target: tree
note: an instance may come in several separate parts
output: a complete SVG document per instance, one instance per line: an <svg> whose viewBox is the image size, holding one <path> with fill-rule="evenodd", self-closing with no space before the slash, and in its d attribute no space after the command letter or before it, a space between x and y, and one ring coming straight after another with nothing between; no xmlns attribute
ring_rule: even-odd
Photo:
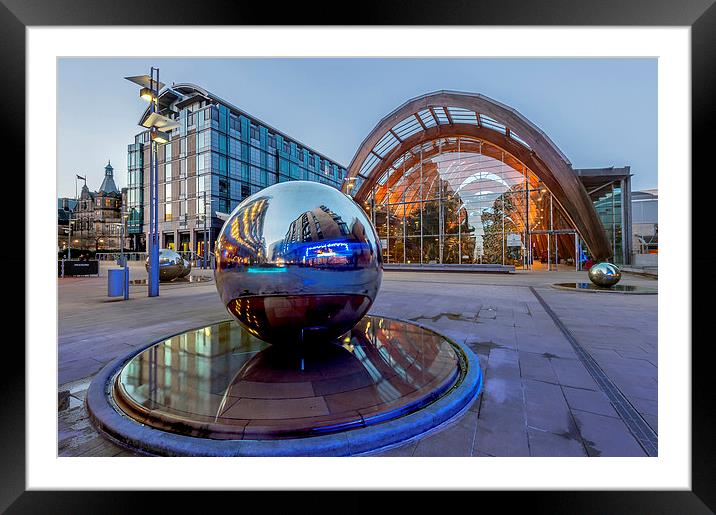
<svg viewBox="0 0 716 515"><path fill-rule="evenodd" d="M503 256L507 260L503 229L503 218L506 213L511 213L515 211L515 205L509 193L503 193L495 199L491 209L483 211L482 217L482 221L484 229L483 244L483 262L488 263L503 263Z"/></svg>

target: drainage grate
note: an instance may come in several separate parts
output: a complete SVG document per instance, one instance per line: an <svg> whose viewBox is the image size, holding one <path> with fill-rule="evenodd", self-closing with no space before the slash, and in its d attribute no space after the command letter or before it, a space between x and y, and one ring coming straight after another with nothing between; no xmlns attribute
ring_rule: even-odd
<svg viewBox="0 0 716 515"><path fill-rule="evenodd" d="M594 359L577 341L571 333L545 301L531 285L529 288L545 310L573 347L580 360L600 388L607 396L617 412L648 456L658 456L658 443L657 435L642 417L621 391L609 378Z"/></svg>

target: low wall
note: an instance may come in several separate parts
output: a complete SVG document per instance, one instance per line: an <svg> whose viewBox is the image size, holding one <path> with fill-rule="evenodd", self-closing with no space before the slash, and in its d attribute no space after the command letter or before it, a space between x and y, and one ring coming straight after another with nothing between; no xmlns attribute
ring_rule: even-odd
<svg viewBox="0 0 716 515"><path fill-rule="evenodd" d="M637 254L633 256L634 258L632 264L637 267L658 267L658 254Z"/></svg>
<svg viewBox="0 0 716 515"><path fill-rule="evenodd" d="M440 271L447 272L460 272L483 273L515 273L515 265L487 264L464 264L466 265L455 264L384 264L384 270L389 271L425 271L436 272Z"/></svg>

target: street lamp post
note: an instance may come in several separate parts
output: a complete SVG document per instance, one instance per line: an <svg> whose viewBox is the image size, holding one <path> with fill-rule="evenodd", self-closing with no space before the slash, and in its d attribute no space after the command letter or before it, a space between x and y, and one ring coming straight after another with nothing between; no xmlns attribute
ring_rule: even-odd
<svg viewBox="0 0 716 515"><path fill-rule="evenodd" d="M67 251L67 255L66 259L69 260L71 259L71 252L72 230L72 226L73 218L71 214L70 217L68 221L68 236ZM64 262L63 265L63 270L62 277L64 277Z"/></svg>
<svg viewBox="0 0 716 515"><path fill-rule="evenodd" d="M150 75L124 77L129 81L141 86L140 97L150 102L149 115L139 124L149 130L150 138L150 160L149 164L150 180L150 211L149 258L148 297L159 296L159 252L158 229L158 173L157 144L169 143L170 139L169 131L178 126L177 122L157 113L159 92L164 85L159 80L159 69L151 66Z"/></svg>
<svg viewBox="0 0 716 515"><path fill-rule="evenodd" d="M125 206L123 202L120 209L120 262L124 269L124 300L129 300L129 279L128 260L124 253L125 231L125 227L127 215L125 215Z"/></svg>
<svg viewBox="0 0 716 515"><path fill-rule="evenodd" d="M68 248L67 259L71 261L71 248L72 226L72 219L73 221L72 215L70 215L69 228L68 244ZM77 210L78 206L78 196L77 183L78 179L83 180L86 186L86 177L87 176L83 177L76 173L76 177L75 182L76 183L75 210Z"/></svg>
<svg viewBox="0 0 716 515"><path fill-rule="evenodd" d="M149 164L150 178L150 226L149 259L148 296L159 296L158 244L157 237L158 222L157 218L158 212L157 206L158 200L158 189L157 184L158 174L156 171L157 165L156 144L151 136L151 128L150 131L150 160ZM156 104L158 93L158 88L155 89L155 82L154 78L155 68L151 67L150 83L149 87L150 91L150 115L155 112ZM156 68L157 85L159 70Z"/></svg>

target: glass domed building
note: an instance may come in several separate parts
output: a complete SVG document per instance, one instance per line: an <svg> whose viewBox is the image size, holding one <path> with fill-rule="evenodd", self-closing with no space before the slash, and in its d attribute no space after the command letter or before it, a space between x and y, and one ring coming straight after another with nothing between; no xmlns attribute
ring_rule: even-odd
<svg viewBox="0 0 716 515"><path fill-rule="evenodd" d="M617 231L609 235L581 178L581 174L543 131L512 108L479 94L448 91L438 91L409 100L379 121L359 147L348 168L343 190L363 206L377 229L386 263L425 264L466 264L489 263L531 268L540 262L578 265L587 256L596 260L611 259L619 252L615 244Z"/></svg>

